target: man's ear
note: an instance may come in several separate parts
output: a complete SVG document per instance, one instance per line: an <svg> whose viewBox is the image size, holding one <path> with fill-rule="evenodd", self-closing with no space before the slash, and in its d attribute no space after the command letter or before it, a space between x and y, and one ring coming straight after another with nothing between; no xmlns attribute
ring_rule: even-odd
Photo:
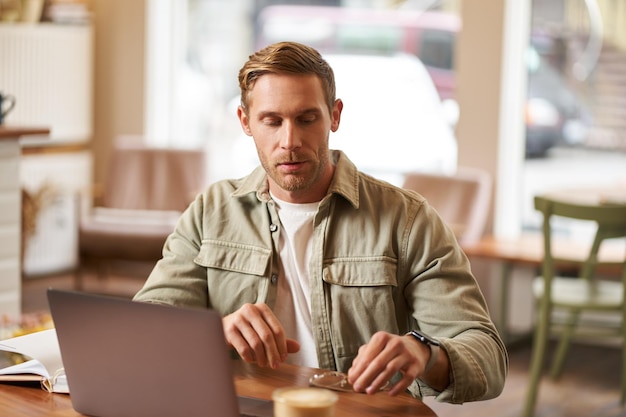
<svg viewBox="0 0 626 417"><path fill-rule="evenodd" d="M335 133L338 129L340 124L341 114L343 107L343 103L341 99L337 99L335 102L331 115L331 131Z"/></svg>
<svg viewBox="0 0 626 417"><path fill-rule="evenodd" d="M237 115L241 125L242 129L246 135L251 136L252 136L252 134L249 123L249 119L246 113L240 104L237 109Z"/></svg>

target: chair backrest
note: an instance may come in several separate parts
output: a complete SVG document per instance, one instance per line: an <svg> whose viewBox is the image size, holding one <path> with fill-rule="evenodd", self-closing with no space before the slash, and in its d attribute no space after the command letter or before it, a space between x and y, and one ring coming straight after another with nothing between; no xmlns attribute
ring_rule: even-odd
<svg viewBox="0 0 626 417"><path fill-rule="evenodd" d="M174 210L181 211L185 209L205 184L205 151L198 149L179 149L151 147L137 141L125 142L118 141L113 151L110 167L103 197L103 206L108 207L126 209L157 210Z"/></svg>
<svg viewBox="0 0 626 417"><path fill-rule="evenodd" d="M485 231L491 207L492 187L491 175L487 172L478 168L459 167L456 173L452 175L415 172L406 174L403 188L416 191L426 199L430 205L434 207L445 222L449 224L455 232L458 241L463 244L477 241L482 237Z"/></svg>
<svg viewBox="0 0 626 417"><path fill-rule="evenodd" d="M543 265L544 273L544 278L549 278L554 275L556 263L564 264L585 262L580 270L579 277L586 279L592 279L595 271L601 260L599 254L602 243L607 239L620 238L626 238L626 204L613 204L609 203L587 204L544 196L535 196L534 201L535 209L543 213L544 259ZM555 253L555 245L553 241L553 226L552 221L554 217L564 218L595 223L596 229L593 241L589 248L589 252L585 259L566 257L561 252ZM626 280L626 250L620 264L623 270L624 279ZM614 258L610 263L616 263Z"/></svg>

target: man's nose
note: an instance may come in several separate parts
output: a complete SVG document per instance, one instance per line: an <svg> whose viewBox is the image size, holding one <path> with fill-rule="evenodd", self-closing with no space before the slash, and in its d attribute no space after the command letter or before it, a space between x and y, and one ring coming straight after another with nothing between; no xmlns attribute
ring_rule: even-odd
<svg viewBox="0 0 626 417"><path fill-rule="evenodd" d="M280 144L282 148L291 150L297 148L301 146L300 136L298 132L297 126L292 122L283 122L283 128L281 134L281 142Z"/></svg>

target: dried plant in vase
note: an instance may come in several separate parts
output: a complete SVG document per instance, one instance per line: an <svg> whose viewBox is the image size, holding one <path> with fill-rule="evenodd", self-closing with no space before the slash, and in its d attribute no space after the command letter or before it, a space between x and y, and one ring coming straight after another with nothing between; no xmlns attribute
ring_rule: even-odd
<svg viewBox="0 0 626 417"><path fill-rule="evenodd" d="M29 240L36 234L37 228L38 216L43 209L52 203L58 194L56 188L49 183L45 183L36 192L30 192L22 187L22 207L21 250L21 259L23 263Z"/></svg>

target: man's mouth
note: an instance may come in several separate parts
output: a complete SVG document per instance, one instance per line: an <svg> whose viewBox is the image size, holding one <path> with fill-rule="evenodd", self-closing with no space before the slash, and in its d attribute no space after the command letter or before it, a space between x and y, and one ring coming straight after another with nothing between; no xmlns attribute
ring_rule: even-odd
<svg viewBox="0 0 626 417"><path fill-rule="evenodd" d="M302 160L283 160L285 161L281 161L277 162L277 165L297 165L302 164L306 161Z"/></svg>
<svg viewBox="0 0 626 417"><path fill-rule="evenodd" d="M304 161L285 161L277 163L277 167L289 170L294 170L299 168L306 162Z"/></svg>

